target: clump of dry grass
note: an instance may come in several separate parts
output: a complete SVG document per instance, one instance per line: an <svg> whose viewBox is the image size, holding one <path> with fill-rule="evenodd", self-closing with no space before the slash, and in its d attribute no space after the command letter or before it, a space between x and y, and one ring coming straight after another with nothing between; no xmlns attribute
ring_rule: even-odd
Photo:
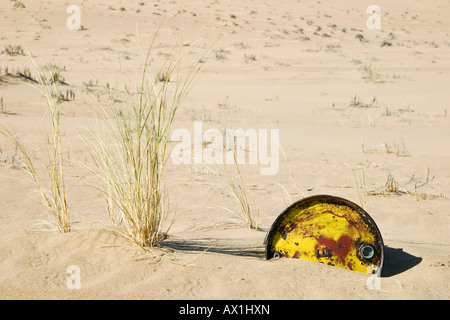
<svg viewBox="0 0 450 320"><path fill-rule="evenodd" d="M399 143L394 141L395 142L389 143L382 143L375 145L369 145L363 144L361 145L363 154L364 153L373 153L377 152L381 153L385 152L387 154L394 154L398 157L409 157L411 156L411 152L404 142Z"/></svg>
<svg viewBox="0 0 450 320"><path fill-rule="evenodd" d="M36 78L31 72L30 68L28 67L21 67L23 68L17 67L15 71L14 69L10 70L8 65L7 67L1 68L0 66L0 74L4 74L6 80L11 79L38 84L39 84L39 82Z"/></svg>
<svg viewBox="0 0 450 320"><path fill-rule="evenodd" d="M75 94L73 90L71 89L66 89L65 94L61 92L60 91L58 98L57 96L57 100L58 102L67 101L73 101L75 98Z"/></svg>
<svg viewBox="0 0 450 320"><path fill-rule="evenodd" d="M389 173L387 177L386 185L385 186L385 190L387 193L394 194L407 194L408 192L402 188L399 188L398 183L398 181Z"/></svg>
<svg viewBox="0 0 450 320"><path fill-rule="evenodd" d="M15 0L11 0L9 1L14 3L13 7L16 8L17 8L21 9L26 7L22 2Z"/></svg>
<svg viewBox="0 0 450 320"><path fill-rule="evenodd" d="M385 47L385 46L389 47L392 46L392 42L388 39L384 39L380 45L380 47Z"/></svg>
<svg viewBox="0 0 450 320"><path fill-rule="evenodd" d="M231 52L225 49L221 48L216 50L215 51L215 56L217 60L222 61L227 59L227 55Z"/></svg>
<svg viewBox="0 0 450 320"><path fill-rule="evenodd" d="M420 198L426 200L430 200L438 198L446 198L446 196L441 190L438 193L430 191L434 188L433 186L433 182L436 176L430 177L430 171L428 167L426 171L426 176L425 180L416 178L414 174L406 185L413 184L413 190L408 193L414 196L418 199Z"/></svg>
<svg viewBox="0 0 450 320"><path fill-rule="evenodd" d="M360 97L356 94L355 95L348 105L349 107L364 108L374 108L378 107L377 101L375 96L372 100L371 103L368 104L363 102Z"/></svg>
<svg viewBox="0 0 450 320"><path fill-rule="evenodd" d="M410 151L403 142L401 144L396 142L393 142L392 145L387 143L384 144L386 153L391 153L396 154L397 157L408 157L411 155Z"/></svg>
<svg viewBox="0 0 450 320"><path fill-rule="evenodd" d="M368 61L364 62L360 60L356 59L353 59L352 62L356 65L358 69L362 74L363 79L367 82L371 82L376 83L383 82L381 79L381 74L374 67L372 63L372 61Z"/></svg>
<svg viewBox="0 0 450 320"><path fill-rule="evenodd" d="M244 57L245 63L249 63L251 61L256 61L258 60L255 54L248 54L250 55L244 54Z"/></svg>
<svg viewBox="0 0 450 320"><path fill-rule="evenodd" d="M15 146L16 151L15 156L20 151L23 166L27 173L31 176L32 180L39 190L44 204L54 221L56 229L60 232L68 232L71 230L70 226L63 165L63 160L62 145L60 129L60 110L58 101L59 91L57 84L49 82L34 60L28 55L34 70L38 75L39 83L39 89L46 102L47 111L50 115L51 125L51 138L48 139L48 153L49 157L45 167L44 173L38 168L24 143L10 130L3 128L0 132L10 140Z"/></svg>
<svg viewBox="0 0 450 320"><path fill-rule="evenodd" d="M127 231L120 230L121 233L142 247L152 247L165 239L167 233L168 201L168 191L165 184L164 168L168 158L167 147L171 127L175 114L192 86L193 81L201 67L199 63L193 65L185 72L181 71L181 60L185 53L180 46L180 52L177 56L169 55L159 72L152 73L150 69L150 56L157 32L149 47L136 88L136 93L128 94L121 104L114 101L112 106L114 111L114 121L112 126L105 121L106 133L102 134L94 133L91 145L96 166L94 170L105 184L101 189L105 196L111 223L117 226L124 224ZM106 137L112 140L112 144L108 142ZM159 76L165 74L164 80Z"/></svg>
<svg viewBox="0 0 450 320"><path fill-rule="evenodd" d="M4 54L6 54L12 56L25 56L25 52L22 46L18 45L12 46L13 45L8 45L3 49L1 53Z"/></svg>

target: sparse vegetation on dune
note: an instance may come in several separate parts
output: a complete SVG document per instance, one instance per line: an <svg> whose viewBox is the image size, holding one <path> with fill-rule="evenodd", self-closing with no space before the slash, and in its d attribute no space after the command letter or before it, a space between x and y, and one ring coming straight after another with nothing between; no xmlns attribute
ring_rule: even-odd
<svg viewBox="0 0 450 320"><path fill-rule="evenodd" d="M379 72L373 65L372 61L368 61L364 62L358 59L354 59L353 58L352 63L356 65L358 70L362 73L362 77L366 82L379 83L383 82L381 78L381 74Z"/></svg>
<svg viewBox="0 0 450 320"><path fill-rule="evenodd" d="M23 9L21 8L26 8L26 6L21 2L17 0L11 0L9 1L13 3L13 7L16 8Z"/></svg>
<svg viewBox="0 0 450 320"><path fill-rule="evenodd" d="M381 143L376 145L372 145L362 144L361 146L363 154L364 153L379 153L394 154L398 157L409 157L411 154L410 150L406 145L404 142L399 142L395 141L391 143Z"/></svg>
<svg viewBox="0 0 450 320"><path fill-rule="evenodd" d="M3 68L0 67L0 75L3 74L4 76L5 82L9 79L14 79L20 81L36 83L37 85L38 81L34 75L32 75L30 68L26 67L22 67L22 68L17 67L15 70L11 69L10 71L9 66L7 66Z"/></svg>
<svg viewBox="0 0 450 320"><path fill-rule="evenodd" d="M375 96L370 103L364 103L359 96L355 94L355 95L351 101L348 106L350 107L363 108L374 108L378 107L378 106L376 98Z"/></svg>
<svg viewBox="0 0 450 320"><path fill-rule="evenodd" d="M425 180L416 178L413 174L409 181L402 186L400 186L398 180L390 172L386 177L386 181L385 185L381 187L367 192L367 195L375 196L402 195L409 195L417 199L428 200L439 199L437 198L445 199L446 195L440 190L436 191L433 185L434 176L432 177L429 176L429 170L427 167L427 175Z"/></svg>
<svg viewBox="0 0 450 320"><path fill-rule="evenodd" d="M20 81L21 82L30 82L35 84L46 85L56 84L57 85L69 85L65 81L64 77L61 74L62 69L54 65L46 65L44 73L42 70L37 71L33 70L26 66L24 67L17 67L11 70L7 64L4 68L0 67L0 75L4 75L5 80L14 80L14 82Z"/></svg>
<svg viewBox="0 0 450 320"><path fill-rule="evenodd" d="M446 1L380 3L380 26L376 11L368 12L369 3L318 1L145 1L57 1L5 0L0 4L3 30L0 35L0 210L0 298L14 298L211 299L373 299L448 298L448 230L450 182L447 163L450 159L449 76L450 22L445 19ZM280 215L295 202L314 195L338 196L360 205L376 222L384 243L384 267L371 276L330 266L342 255L364 257L364 263L380 259L381 239L345 237L360 232L332 207L312 204L317 214L305 219L297 216L287 225ZM289 257L264 261L269 243L264 235L279 230L278 244L295 249L286 255L276 251L266 257ZM291 230L303 225L319 241L315 244L308 238L295 240ZM312 256L325 264L297 259L309 245ZM168 310L178 314L194 314L193 307L180 309ZM360 259L345 260L346 268L356 269ZM33 48L35 63L28 61L27 48ZM323 220L326 208L334 212L329 222ZM196 308L196 314L209 315L210 308Z"/></svg>
<svg viewBox="0 0 450 320"><path fill-rule="evenodd" d="M355 189L356 189L361 207L365 208L368 196L403 196L408 195L418 200L423 200L446 199L446 196L440 189L433 186L434 176L430 178L430 172L428 167L425 179L418 178L412 175L407 183L399 184L399 179L390 172L386 173L386 179L385 184L374 188L367 188L367 175L365 170L365 166L358 166L356 167L351 167L355 184ZM382 171L386 169L384 166L381 166ZM375 167L380 168L380 166L375 164Z"/></svg>
<svg viewBox="0 0 450 320"><path fill-rule="evenodd" d="M25 52L22 46L18 45L12 46L13 45L8 45L2 50L1 54L6 54L10 56L25 56Z"/></svg>
<svg viewBox="0 0 450 320"><path fill-rule="evenodd" d="M227 59L227 55L231 52L225 49L221 48L216 50L215 49L215 54L216 60L222 61Z"/></svg>

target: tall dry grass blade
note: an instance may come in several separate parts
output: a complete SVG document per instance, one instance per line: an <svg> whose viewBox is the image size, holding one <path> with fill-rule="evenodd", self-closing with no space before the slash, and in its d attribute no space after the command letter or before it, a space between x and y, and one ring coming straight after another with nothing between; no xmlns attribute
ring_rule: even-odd
<svg viewBox="0 0 450 320"><path fill-rule="evenodd" d="M236 207L235 211L231 209L222 207L223 209L242 221L248 228L253 229L258 229L259 219L259 209L255 208L251 203L247 188L243 181L239 166L237 162L235 149L233 154L234 158L234 163L236 171L236 174L233 175L232 173L225 169L225 176L221 176L216 172L214 173L223 179L225 183L225 186L219 186L223 189L229 194L234 201Z"/></svg>
<svg viewBox="0 0 450 320"><path fill-rule="evenodd" d="M366 187L365 172L363 168L360 169L360 170L356 168L352 168L353 175L354 179L355 187L358 193L359 203L360 201L360 206L364 209L366 209L366 198L367 192ZM359 170L360 172L357 171Z"/></svg>

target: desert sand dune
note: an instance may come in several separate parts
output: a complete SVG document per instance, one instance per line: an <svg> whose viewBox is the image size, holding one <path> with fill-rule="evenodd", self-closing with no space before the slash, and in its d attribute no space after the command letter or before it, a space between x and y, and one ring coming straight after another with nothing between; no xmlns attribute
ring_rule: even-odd
<svg viewBox="0 0 450 320"><path fill-rule="evenodd" d="M0 3L0 127L11 129L30 149L30 156L44 170L46 138L50 133L49 116L26 52L30 52L39 66L59 74L62 150L72 231L64 234L56 232L36 188L23 168L23 158L13 143L0 134L0 299L450 299L450 259L449 176L450 144L450 44L449 3L445 1L377 1L381 11L381 28L371 30L366 26L368 1L131 1L75 1L80 10L81 26L79 30L68 29L66 2L15 0ZM149 62L153 73L169 58L186 49L180 72L195 62L203 67L174 118L173 129L185 129L194 135L194 121L201 121L203 130L233 128L279 130L280 153L278 170L272 175L261 175L262 163L240 165L240 172L254 211L259 213L257 230L251 229L226 210L235 206L221 179L206 166L195 164L177 164L169 159L164 170L169 193L170 229L162 245L144 249L112 230L102 192L95 188L101 181L86 168L94 162L84 139L111 115L111 105L119 105L133 94L148 44L160 25ZM378 287L370 286L368 275L304 260L290 259L264 260L264 238L274 219L292 202L313 194L329 194L345 198L365 207L379 227L386 247L385 270ZM69 289L67 267L76 265L81 272L81 289ZM214 171L235 170L233 165L212 165ZM178 141L169 141L170 150ZM166 74L157 75L163 83Z"/></svg>

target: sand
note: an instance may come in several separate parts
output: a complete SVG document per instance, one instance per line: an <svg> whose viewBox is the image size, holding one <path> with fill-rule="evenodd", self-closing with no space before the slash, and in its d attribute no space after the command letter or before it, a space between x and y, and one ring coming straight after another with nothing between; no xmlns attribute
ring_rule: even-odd
<svg viewBox="0 0 450 320"><path fill-rule="evenodd" d="M43 61L59 66L66 85L61 88L75 92L75 98L61 103L63 113L61 121L69 204L73 231L62 235L48 228L49 217L25 171L14 167L15 149L2 135L0 142L0 299L449 299L450 261L450 172L450 115L450 79L450 4L445 1L377 1L381 11L381 28L370 30L366 25L370 1L167 1L79 1L83 30L69 30L66 25L68 2L20 0L24 6L5 0L0 5L0 48L19 45L32 51L41 66ZM162 246L144 250L111 230L102 193L92 187L99 182L82 164L92 161L84 136L98 125L99 99L106 108L123 83L136 78L134 70L143 59L139 46L145 49L164 17L153 51L152 61L157 65L181 42L188 50L185 66L207 51L198 79L175 117L174 128L185 128L193 134L194 121L202 121L203 130L231 128L277 129L284 154L280 152L279 168L274 175L261 175L261 164L243 164L240 169L252 200L260 212L259 229L252 231L222 208L234 206L215 175L196 165L167 163L167 183L170 193L171 227ZM313 194L328 194L343 197L363 206L359 195L365 194L365 208L379 226L386 248L385 270L377 286L368 275L308 261L293 259L264 260L263 240L274 219L294 200ZM12 128L32 149L36 161L44 159L45 136L49 130L44 101L32 82L4 73L31 65L27 56L0 54L1 127ZM68 267L76 265L80 271L80 289L70 289ZM390 175L397 183L397 193L385 187ZM356 182L364 176L363 185Z"/></svg>

